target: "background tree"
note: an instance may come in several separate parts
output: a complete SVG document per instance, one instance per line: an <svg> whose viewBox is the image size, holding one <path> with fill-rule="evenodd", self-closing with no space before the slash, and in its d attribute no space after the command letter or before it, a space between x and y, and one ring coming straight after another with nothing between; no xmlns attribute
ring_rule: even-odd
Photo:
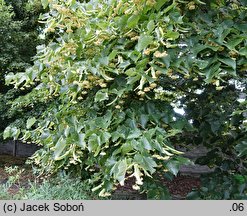
<svg viewBox="0 0 247 216"><path fill-rule="evenodd" d="M16 110L12 112L9 112L10 104L13 99L23 94L26 94L27 91L16 90L9 86L5 85L4 76L10 72L16 73L25 71L26 68L32 66L32 58L36 53L36 47L39 43L38 34L38 19L39 15L43 9L40 3L34 1L30 2L26 0L10 1L6 1L0 0L0 50L1 54L0 59L0 120L2 123L0 126L0 135L6 126L19 118L20 120L25 114L20 114L21 112Z"/></svg>

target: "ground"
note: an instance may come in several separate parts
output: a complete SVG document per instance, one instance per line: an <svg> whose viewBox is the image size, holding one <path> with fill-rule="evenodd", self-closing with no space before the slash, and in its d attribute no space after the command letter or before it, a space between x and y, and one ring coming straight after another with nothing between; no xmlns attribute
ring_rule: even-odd
<svg viewBox="0 0 247 216"><path fill-rule="evenodd" d="M16 194L21 186L28 187L28 181L40 180L32 173L32 170L30 166L25 164L26 158L17 157L2 155L0 155L0 183L2 184L6 183L8 179L11 174L6 172L5 167L11 167L18 166L19 168L24 170L20 175L20 180L9 189L9 193ZM167 186L169 191L174 199L185 199L186 195L194 189L200 187L200 180L198 177L179 175L171 181L161 178L162 183ZM126 199L127 196L129 196L129 199L142 199L143 197L138 195L132 188L131 181L126 183L124 187L118 187L117 194L116 198L121 199Z"/></svg>

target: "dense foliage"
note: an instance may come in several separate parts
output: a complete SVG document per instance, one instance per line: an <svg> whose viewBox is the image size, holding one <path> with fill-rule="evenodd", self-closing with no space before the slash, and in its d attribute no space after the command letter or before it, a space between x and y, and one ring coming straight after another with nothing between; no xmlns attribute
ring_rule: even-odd
<svg viewBox="0 0 247 216"><path fill-rule="evenodd" d="M32 65L32 58L36 53L36 47L39 43L38 34L38 19L39 15L43 10L41 4L37 1L29 2L28 0L6 1L1 0L0 3L0 74L0 123L1 121L0 129L1 141L2 139L2 133L5 127L12 122L17 122L17 119L22 119L25 114L17 111L17 110L9 112L11 101L15 98L22 94L25 94L27 91L11 89L11 86L5 85L4 76L10 72L16 73L25 71L26 68Z"/></svg>
<svg viewBox="0 0 247 216"><path fill-rule="evenodd" d="M197 162L217 167L221 173L228 172L246 175L247 138L246 133L246 84L247 30L246 5L245 1L230 1L224 0L202 1L139 0L125 1L106 0L76 1L42 0L43 6L49 8L49 12L42 15L41 20L46 25L40 36L49 40L49 44L38 46L34 66L21 73L7 75L6 82L18 88L28 88L33 85L35 86L30 93L15 100L12 105L12 110L35 106L41 103L47 106L44 112L37 113L26 121L26 128L8 127L5 131L5 137L17 137L21 134L21 139L34 142L44 147L33 156L34 163L39 166L41 172L52 173L65 169L90 179L102 196L107 196L118 184L123 185L126 179L134 177L136 181L133 187L138 190L145 183L143 189L147 191L157 182L152 177L157 172L169 172L176 175L180 165L191 163L174 148L179 146L187 147L193 145L203 144L211 149L206 159L201 159ZM185 110L185 115L174 112L178 108Z"/></svg>
<svg viewBox="0 0 247 216"><path fill-rule="evenodd" d="M247 178L245 174L245 176L238 174L229 173L222 175L222 173L216 172L215 173L205 176L201 177L202 182L202 186L199 190L195 191L192 191L192 192L188 194L187 199L194 199L199 200L197 199L210 200L225 200L229 199L233 200L246 200L247 198L247 192L246 194L247 188Z"/></svg>

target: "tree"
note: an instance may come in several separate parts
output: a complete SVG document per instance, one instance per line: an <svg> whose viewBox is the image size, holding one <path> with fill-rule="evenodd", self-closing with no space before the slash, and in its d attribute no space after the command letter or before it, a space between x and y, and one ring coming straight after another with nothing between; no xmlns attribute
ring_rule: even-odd
<svg viewBox="0 0 247 216"><path fill-rule="evenodd" d="M9 112L10 104L12 100L19 96L27 93L27 91L16 90L11 88L10 86L5 85L4 76L10 72L16 73L26 71L24 70L32 65L32 58L36 52L36 47L39 42L38 35L38 17L40 12L43 11L41 4L37 2L28 2L27 0L15 1L6 1L0 0L0 50L1 54L0 61L0 121L4 123L0 127L0 135L5 127L12 122L17 121L19 116L19 120L23 118L23 115L20 116L20 112L17 111Z"/></svg>
<svg viewBox="0 0 247 216"><path fill-rule="evenodd" d="M35 64L32 68L23 73L7 75L6 81L18 88L25 88L34 83L38 86L24 97L17 100L18 106L29 105L40 102L49 104L44 112L27 120L26 128L18 128L8 127L5 131L5 137L16 136L16 131L21 132L23 140L31 140L44 147L33 156L33 162L40 166L41 172L52 173L65 169L90 179L102 196L108 195L118 184L123 185L126 179L135 178L134 188L138 189L142 186L148 192L153 184L157 184L157 179L152 177L158 172L177 174L180 165L191 163L174 148L179 145L187 146L191 141L196 145L202 143L216 149L222 142L222 137L227 141L219 147L230 158L233 154L236 160L241 160L243 165L241 172L246 172L246 145L240 148L238 144L241 139L246 140L246 124L245 119L246 102L236 102L241 92L245 91L246 73L246 4L241 1L164 1L142 0L124 1L96 1L80 2L73 0L66 2L54 1L43 1L44 7L49 7L49 13L43 14L42 19L46 26L41 35L52 39L47 45L39 46ZM182 108L187 112L183 115L174 111L176 107ZM219 167L225 163L222 157L218 163ZM167 194L165 190L160 194L164 199ZM238 156L235 148L241 152ZM233 125L234 117L238 119ZM242 87L237 87L237 81Z"/></svg>

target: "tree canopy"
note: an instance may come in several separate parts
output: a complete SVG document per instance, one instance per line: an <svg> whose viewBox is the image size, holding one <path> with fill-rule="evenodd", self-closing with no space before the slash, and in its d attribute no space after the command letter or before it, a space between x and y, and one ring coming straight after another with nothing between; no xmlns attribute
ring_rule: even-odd
<svg viewBox="0 0 247 216"><path fill-rule="evenodd" d="M64 1L54 0L42 0L43 5L49 11L41 16L41 22L46 25L40 36L49 42L38 47L34 65L22 73L9 73L6 77L7 83L23 89L34 87L29 93L16 99L12 105L12 109L20 109L24 107L34 107L38 104L46 104L45 109L28 119L25 128L7 127L5 131L5 137L15 137L27 141L32 141L44 147L33 156L34 163L39 166L41 172L52 173L64 169L90 179L102 196L107 196L118 184L123 185L127 178L135 177L134 189L142 188L150 193L151 184L157 184L156 173L169 173L177 175L180 165L190 163L175 147L180 146L186 147L202 144L212 149L206 160L201 159L200 163L217 167L220 172L231 171L240 175L246 173L247 138L246 131L246 83L247 31L246 2L242 1L215 0L211 1L153 0L119 0ZM183 110L185 114L177 113L177 109ZM160 197L165 194L164 190L159 192Z"/></svg>

